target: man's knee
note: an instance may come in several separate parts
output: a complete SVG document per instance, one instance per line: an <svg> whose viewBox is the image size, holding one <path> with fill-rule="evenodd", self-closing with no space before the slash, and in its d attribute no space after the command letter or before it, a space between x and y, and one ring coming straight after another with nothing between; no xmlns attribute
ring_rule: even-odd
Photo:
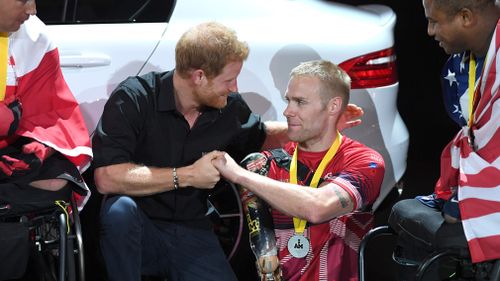
<svg viewBox="0 0 500 281"><path fill-rule="evenodd" d="M389 218L389 224L397 230L398 225L403 225L408 223L415 224L422 224L429 223L429 220L434 221L438 221L442 220L442 217L440 211L436 209L427 206L415 199L406 199L398 202L394 205L391 211Z"/></svg>
<svg viewBox="0 0 500 281"><path fill-rule="evenodd" d="M60 190L67 185L68 181L63 179L48 179L44 180L40 180L34 181L30 183L30 186L40 189L50 191L58 191Z"/></svg>
<svg viewBox="0 0 500 281"><path fill-rule="evenodd" d="M131 197L125 196L116 196L107 199L104 203L101 212L101 224L104 230L110 231L114 229L117 232L122 232L124 229L132 227L138 223L140 218L139 213L138 207L136 203Z"/></svg>

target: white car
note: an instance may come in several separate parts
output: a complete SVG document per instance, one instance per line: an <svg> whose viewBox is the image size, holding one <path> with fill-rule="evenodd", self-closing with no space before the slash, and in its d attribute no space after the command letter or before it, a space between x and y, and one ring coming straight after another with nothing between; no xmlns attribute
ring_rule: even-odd
<svg viewBox="0 0 500 281"><path fill-rule="evenodd" d="M385 161L386 171L381 193L373 208L377 207L402 177L405 171L409 137L407 129L398 112L396 104L398 88L393 30L397 17L390 8L380 5L370 5L355 7L326 1L300 0L137 0L60 0L38 0L38 16L47 23L52 37L59 47L64 76L82 108L87 125L92 133L100 117L105 102L117 84L129 76L145 74L150 71L171 70L174 66L174 54L175 44L182 33L198 23L206 21L218 21L234 29L240 38L248 42L251 51L238 80L239 90L252 109L266 120L285 120L282 114L286 104L283 98L291 69L303 61L319 59L329 60L342 66L352 78L351 102L361 106L365 112L362 125L345 131L347 135L364 143L380 152Z"/></svg>

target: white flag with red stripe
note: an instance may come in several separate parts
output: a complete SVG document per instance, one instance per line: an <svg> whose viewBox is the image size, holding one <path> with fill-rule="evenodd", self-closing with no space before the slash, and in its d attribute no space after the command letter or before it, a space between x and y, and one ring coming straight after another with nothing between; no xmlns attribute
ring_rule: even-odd
<svg viewBox="0 0 500 281"><path fill-rule="evenodd" d="M7 72L7 79L6 96L15 96L22 105L22 117L15 137L0 139L0 147L8 146L18 136L31 138L55 149L65 156L82 172L89 166L92 156L92 152L87 128L77 102L65 81L59 63L59 51L47 36L45 26L35 15L26 20L19 30L9 35L9 60ZM83 205L87 198L79 198L79 206Z"/></svg>

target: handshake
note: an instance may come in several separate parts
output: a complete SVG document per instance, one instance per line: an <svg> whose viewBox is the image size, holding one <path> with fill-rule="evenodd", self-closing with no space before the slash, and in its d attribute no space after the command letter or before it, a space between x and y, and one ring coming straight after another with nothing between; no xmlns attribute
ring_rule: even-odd
<svg viewBox="0 0 500 281"><path fill-rule="evenodd" d="M185 181L189 183L188 185L198 188L205 189L212 189L222 177L230 181L235 183L240 172L245 170L238 165L226 152L218 151L211 151L213 152L206 153L194 163L186 168L191 169L187 174L191 177Z"/></svg>
<svg viewBox="0 0 500 281"><path fill-rule="evenodd" d="M256 259L257 270L261 281L282 281L282 276L278 256L275 254L276 250L275 240L273 231L262 224L258 224L256 231L258 234L254 238L250 238L250 243ZM236 184L240 184L239 180L243 178L245 173L254 173L243 168L230 156L227 153L219 151L213 151L204 155L193 165L204 163L206 169L210 171L214 176L214 185L219 181L221 176L230 181ZM254 202L256 198L249 200L255 203L250 204L244 200L244 209L247 214L247 221L255 212L255 220L264 221L263 212L260 216L256 214L262 209L258 208L260 202ZM266 249L272 245L272 249ZM256 210L251 211L252 208ZM267 212L266 214L270 216Z"/></svg>

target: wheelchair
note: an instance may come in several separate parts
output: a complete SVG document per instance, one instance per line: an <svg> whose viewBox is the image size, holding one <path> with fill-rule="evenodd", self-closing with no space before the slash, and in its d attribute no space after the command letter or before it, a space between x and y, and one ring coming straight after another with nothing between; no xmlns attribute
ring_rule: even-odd
<svg viewBox="0 0 500 281"><path fill-rule="evenodd" d="M22 214L0 216L0 223L6 227L15 227L19 230L26 230L28 237L29 248L27 249L29 262L24 275L21 280L62 281L81 281L85 280L84 252L81 226L77 207L73 193L68 201L59 200L54 202L49 206Z"/></svg>
<svg viewBox="0 0 500 281"><path fill-rule="evenodd" d="M476 263L472 263L467 241L461 223L450 224L448 223L436 222L436 228L430 227L433 222L427 221L417 221L401 218L405 216L404 212L414 212L413 208L406 208L406 210L399 212L393 209L387 225L377 227L371 230L365 235L360 244L358 264L359 276L359 281L365 281L365 253L368 243L374 239L381 236L396 236L407 235L416 240L420 240L422 246L429 254L421 260L410 259L400 255L398 244L392 254L392 260L398 265L402 272L408 273L403 280L461 280L496 281L500 280L500 260L495 260ZM433 232L431 229L438 230Z"/></svg>
<svg viewBox="0 0 500 281"><path fill-rule="evenodd" d="M229 261L231 261L236 255L242 239L244 228L244 217L242 203L240 197L238 188L233 183L226 181L220 181L210 193L207 202L208 210L206 214L211 220L214 226L214 231L218 237L222 247Z"/></svg>

